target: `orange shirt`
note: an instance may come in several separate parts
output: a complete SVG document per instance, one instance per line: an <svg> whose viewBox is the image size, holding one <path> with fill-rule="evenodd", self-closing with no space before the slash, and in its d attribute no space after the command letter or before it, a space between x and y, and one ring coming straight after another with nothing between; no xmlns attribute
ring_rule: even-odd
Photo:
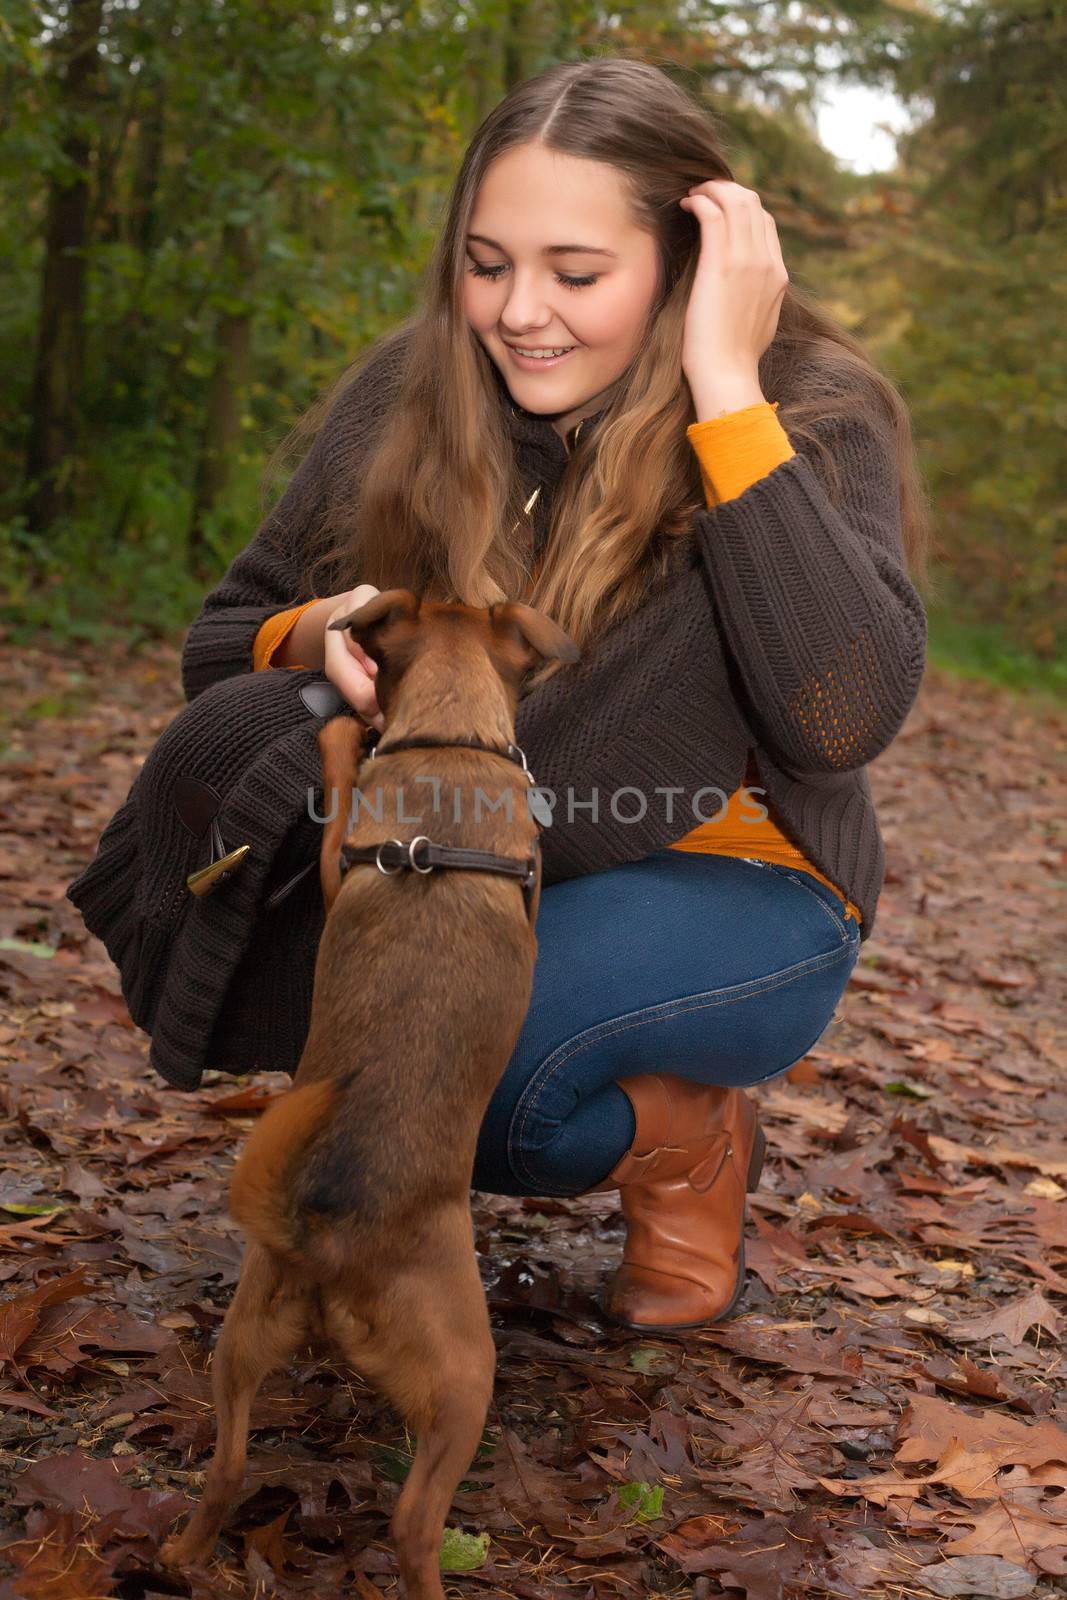
<svg viewBox="0 0 1067 1600"><path fill-rule="evenodd" d="M312 600L278 613L266 619L259 629L254 641L253 652L253 666L256 671L263 670L271 665L271 657L292 629L302 612L317 601ZM294 670L308 670L294 664Z"/></svg>
<svg viewBox="0 0 1067 1600"><path fill-rule="evenodd" d="M776 415L777 403L761 402L717 418L691 424L686 434L697 455L705 497L709 508L736 497L795 453ZM803 854L775 824L767 796L746 794L747 785L760 786L760 775L750 751L742 786L731 793L721 817L699 824L669 847L700 854L721 854L782 864L810 873L840 896L846 912L860 922L859 909L823 874ZM272 656L312 600L266 619L255 638L253 653L254 670L269 668ZM750 820L761 808L769 812L765 820Z"/></svg>

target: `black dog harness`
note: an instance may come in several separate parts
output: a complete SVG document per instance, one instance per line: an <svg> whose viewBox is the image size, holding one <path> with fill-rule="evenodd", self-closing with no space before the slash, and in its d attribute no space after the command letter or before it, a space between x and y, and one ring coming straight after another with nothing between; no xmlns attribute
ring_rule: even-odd
<svg viewBox="0 0 1067 1600"><path fill-rule="evenodd" d="M354 864L373 863L385 875L390 876L401 870L410 870L426 874L437 868L486 871L520 879L528 919L533 921L533 891L537 881L539 837L535 839L535 852L523 860L483 850L437 843L421 834L407 843L394 839L359 847L342 844L340 870L343 877ZM476 749L501 756L521 766L531 786L536 784L522 750L510 741L504 750L471 737L465 740L445 741L420 736L381 745L379 730L368 728L364 743L374 740L372 747L361 762L415 747ZM540 828L551 822L551 813L543 797L536 794L530 798L530 811Z"/></svg>
<svg viewBox="0 0 1067 1600"><path fill-rule="evenodd" d="M499 856L491 850L471 850L461 845L440 845L423 833L406 844L401 838L386 838L376 845L341 845L341 878L353 867L370 861L389 878L400 872L434 872L435 867L447 867L464 872L491 872L520 880L527 917L533 923L533 893L537 880L537 855L541 849L541 838L535 838L533 851L523 862L515 856ZM533 788L534 779L521 748L509 741L504 751L479 739L398 739L387 746L381 746L379 729L367 727L365 737L365 751L356 772L377 755L392 755L397 750L424 749L485 750L486 754L499 755L521 767ZM316 865L313 860L266 898L267 907L278 906ZM530 813L540 830L552 823L552 810L542 794L530 796Z"/></svg>

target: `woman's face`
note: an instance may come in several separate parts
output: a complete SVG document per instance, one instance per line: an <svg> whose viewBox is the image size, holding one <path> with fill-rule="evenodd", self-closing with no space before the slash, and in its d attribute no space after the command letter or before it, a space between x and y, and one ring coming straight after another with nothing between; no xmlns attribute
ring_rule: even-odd
<svg viewBox="0 0 1067 1600"><path fill-rule="evenodd" d="M561 154L532 143L509 151L492 162L479 189L468 233L464 309L469 324L501 372L516 403L528 411L551 416L561 438L583 417L595 413L608 399L606 392L637 354L658 286L658 259L654 237L631 221L621 173L607 164ZM570 350L562 359L522 358L513 348Z"/></svg>

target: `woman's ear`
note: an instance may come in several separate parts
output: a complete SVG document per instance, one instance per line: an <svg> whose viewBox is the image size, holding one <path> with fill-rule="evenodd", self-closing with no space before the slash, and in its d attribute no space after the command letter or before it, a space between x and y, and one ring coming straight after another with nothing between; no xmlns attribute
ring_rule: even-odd
<svg viewBox="0 0 1067 1600"><path fill-rule="evenodd" d="M331 630L348 629L352 637L372 659L379 660L380 646L378 642L385 629L402 618L415 622L419 609L419 599L408 589L396 588L378 593L362 606L329 624Z"/></svg>
<svg viewBox="0 0 1067 1600"><path fill-rule="evenodd" d="M490 618L495 634L518 646L524 658L523 666L535 666L540 660L558 659L573 664L581 659L580 652L573 640L554 622L544 614L520 602L508 601L494 604L490 609Z"/></svg>

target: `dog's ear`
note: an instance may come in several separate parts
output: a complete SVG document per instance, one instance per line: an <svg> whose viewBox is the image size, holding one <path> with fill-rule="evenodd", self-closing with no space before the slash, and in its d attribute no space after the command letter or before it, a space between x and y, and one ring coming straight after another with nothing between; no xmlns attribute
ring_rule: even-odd
<svg viewBox="0 0 1067 1600"><path fill-rule="evenodd" d="M376 594L361 607L329 624L331 630L347 630L371 659L379 660L380 649L379 640L382 633L389 625L402 618L415 622L419 609L419 599L409 589L396 588Z"/></svg>
<svg viewBox="0 0 1067 1600"><path fill-rule="evenodd" d="M518 645L525 656L524 665L533 666L542 660L557 659L573 664L581 659L577 645L559 626L544 614L520 602L509 601L495 604L490 609L490 620L497 635Z"/></svg>

